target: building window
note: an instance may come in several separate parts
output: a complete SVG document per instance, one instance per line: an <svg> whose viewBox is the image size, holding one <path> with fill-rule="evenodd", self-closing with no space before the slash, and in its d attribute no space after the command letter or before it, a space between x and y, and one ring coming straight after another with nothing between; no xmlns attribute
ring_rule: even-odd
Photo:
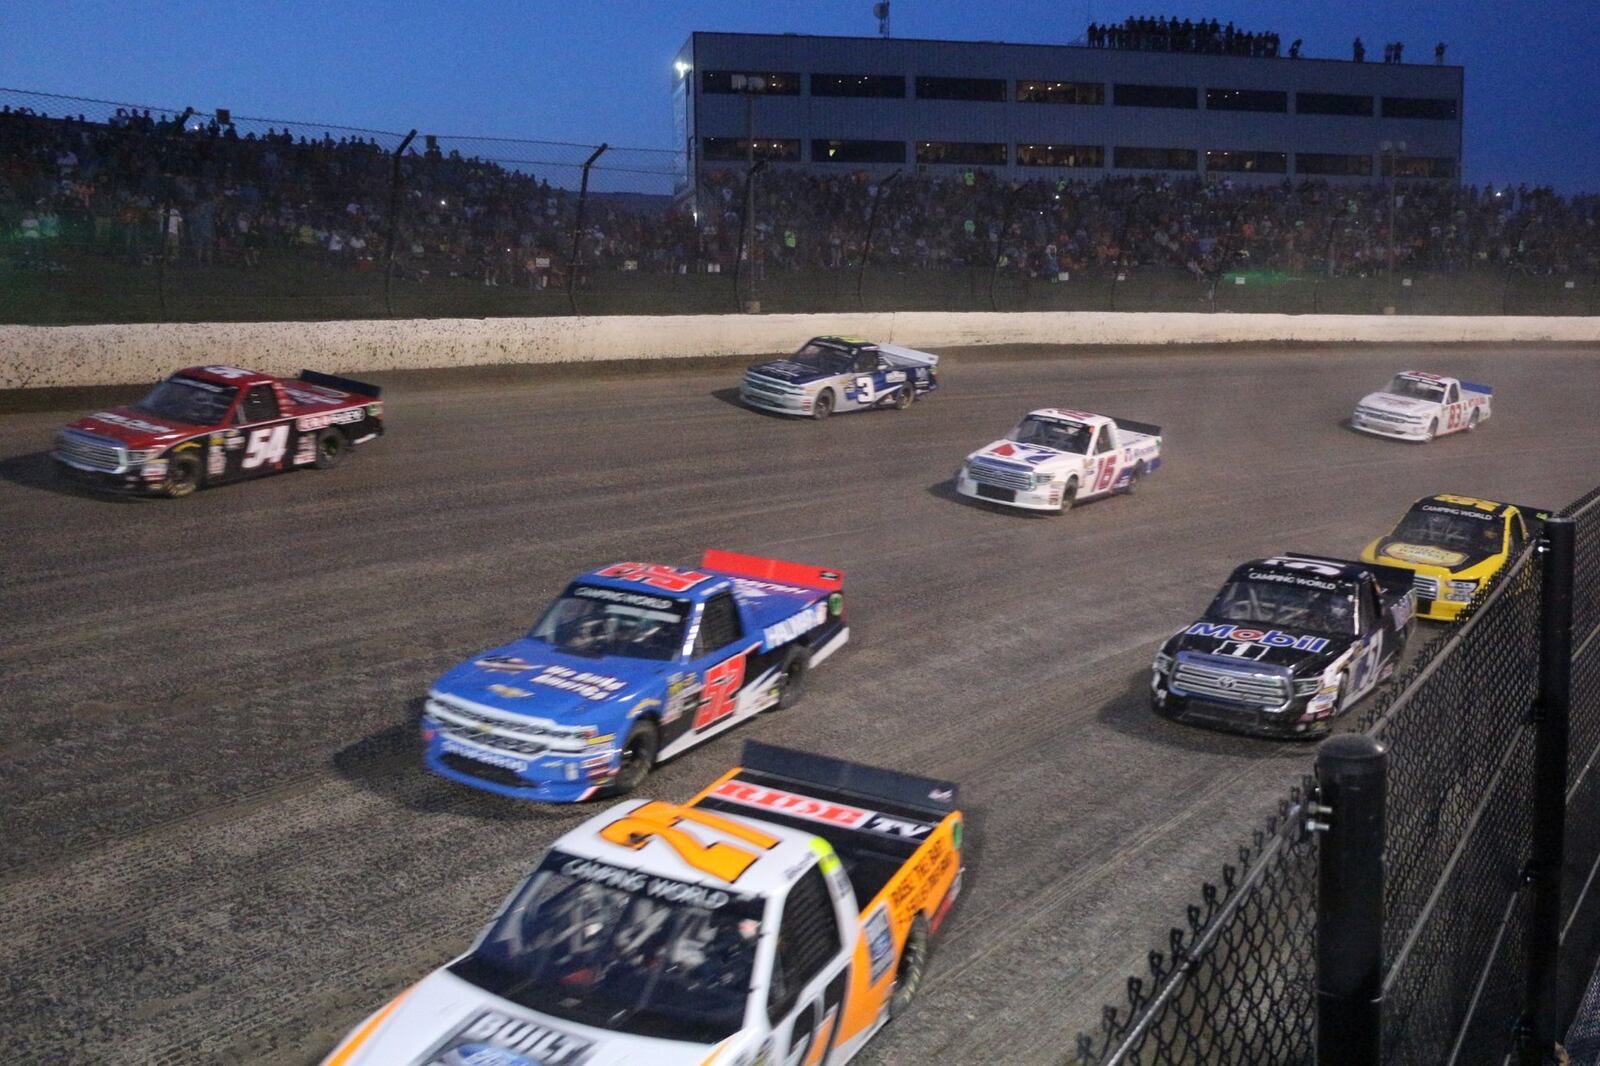
<svg viewBox="0 0 1600 1066"><path fill-rule="evenodd" d="M1446 120L1454 120L1458 117L1457 101L1453 99L1394 97L1382 97L1382 113L1384 118L1404 118Z"/></svg>
<svg viewBox="0 0 1600 1066"><path fill-rule="evenodd" d="M948 164L990 166L1004 166L1008 161L1008 146L1001 143L953 142L918 141L916 145L916 162L920 164Z"/></svg>
<svg viewBox="0 0 1600 1066"><path fill-rule="evenodd" d="M872 140L824 140L819 139L811 141L811 158L813 162L878 163L904 163L906 158L906 146L904 141Z"/></svg>
<svg viewBox="0 0 1600 1066"><path fill-rule="evenodd" d="M702 141L702 159L706 161L746 161L749 157L749 141L745 138L719 137L704 137ZM801 156L801 143L799 139L756 138L754 154L755 158L778 162L800 161Z"/></svg>
<svg viewBox="0 0 1600 1066"><path fill-rule="evenodd" d="M1191 87L1133 84L1115 84L1114 89L1114 105L1119 106L1133 106L1190 109L1198 109L1198 89Z"/></svg>
<svg viewBox="0 0 1600 1066"><path fill-rule="evenodd" d="M709 70L702 73L702 92L709 94L745 93L750 88L735 89L732 82L735 76L763 79L765 88L758 90L766 95L794 96L800 93L800 74L793 72L740 71L719 71Z"/></svg>
<svg viewBox="0 0 1600 1066"><path fill-rule="evenodd" d="M1024 166L1078 168L1099 168L1104 166L1104 148L1099 146L1039 144L1018 144L1017 149L1017 165Z"/></svg>
<svg viewBox="0 0 1600 1066"><path fill-rule="evenodd" d="M1217 172L1237 172L1287 174L1287 152L1228 150L1209 150L1206 154L1206 170Z"/></svg>
<svg viewBox="0 0 1600 1066"><path fill-rule="evenodd" d="M991 79L920 76L915 79L916 97L922 99L991 102L1005 102L1007 93L1007 82L1003 79Z"/></svg>
<svg viewBox="0 0 1600 1066"><path fill-rule="evenodd" d="M1295 153L1295 172L1300 175L1345 176L1371 177L1372 172L1372 157L1368 155L1355 155L1312 153Z"/></svg>
<svg viewBox="0 0 1600 1066"><path fill-rule="evenodd" d="M811 74L810 79L812 96L837 97L903 98L906 94L905 77L898 75L867 75Z"/></svg>
<svg viewBox="0 0 1600 1066"><path fill-rule="evenodd" d="M1455 162L1452 158L1438 157L1415 157L1403 156L1395 160L1394 171L1396 177L1407 178L1423 178L1450 179L1455 177ZM1380 173L1386 177L1390 174L1390 160L1388 156L1380 156Z"/></svg>
<svg viewBox="0 0 1600 1066"><path fill-rule="evenodd" d="M1037 80L1017 81L1015 98L1017 102L1032 103L1101 105L1105 102L1105 85L1097 82L1084 82Z"/></svg>
<svg viewBox="0 0 1600 1066"><path fill-rule="evenodd" d="M1198 150L1190 149L1168 148L1117 147L1114 150L1114 166L1119 169L1179 170L1193 171L1197 169Z"/></svg>
<svg viewBox="0 0 1600 1066"><path fill-rule="evenodd" d="M1374 113L1373 97L1369 96L1340 94L1300 92L1296 95L1296 113L1345 116L1372 117Z"/></svg>
<svg viewBox="0 0 1600 1066"><path fill-rule="evenodd" d="M1213 110L1287 113L1287 93L1282 91L1208 88L1206 94L1206 109Z"/></svg>

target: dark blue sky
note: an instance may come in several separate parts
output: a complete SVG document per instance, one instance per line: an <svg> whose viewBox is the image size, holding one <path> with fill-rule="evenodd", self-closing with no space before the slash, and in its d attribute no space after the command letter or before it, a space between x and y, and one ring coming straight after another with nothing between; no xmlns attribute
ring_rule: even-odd
<svg viewBox="0 0 1600 1066"><path fill-rule="evenodd" d="M226 105L237 113L383 128L665 148L671 144L670 61L680 43L694 29L865 35L876 31L869 0L686 0L622 3L599 0L382 0L359 4L330 0L176 2L172 0L8 0L0 5L0 82L8 87L207 110ZM1055 43L1078 38L1088 22L1147 13L1209 18L1305 40L1306 55L1348 58L1351 38L1360 33L1374 58L1387 40L1405 40L1408 57L1430 62L1435 41L1449 42L1448 60L1467 67L1464 180L1550 184L1565 192L1600 191L1600 5L1597 0L1388 2L1215 2L1195 7L1101 0L892 0L895 36Z"/></svg>

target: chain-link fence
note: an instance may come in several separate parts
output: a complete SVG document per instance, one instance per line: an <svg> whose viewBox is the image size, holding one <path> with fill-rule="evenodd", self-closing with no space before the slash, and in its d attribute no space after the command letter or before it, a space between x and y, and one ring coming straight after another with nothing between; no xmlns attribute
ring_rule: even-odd
<svg viewBox="0 0 1600 1066"><path fill-rule="evenodd" d="M1377 1061L1399 1064L1502 1063L1519 1054L1537 1061L1537 1043L1572 1016L1600 949L1600 643L1600 493L1599 489L1562 511L1574 521L1571 687L1563 838L1558 833L1560 938L1547 959L1538 958L1537 904L1542 832L1538 791L1551 766L1540 758L1554 711L1542 675L1541 648L1549 648L1545 542L1532 544L1479 593L1461 621L1430 641L1352 726L1387 747L1387 798L1382 825L1381 957L1373 960L1381 980ZM1296 790L1241 857L1242 879L1228 866L1222 889L1206 884L1203 905L1188 908L1188 932L1173 930L1168 952L1151 952L1147 976L1130 979L1126 1006L1105 1008L1099 1033L1079 1036L1076 1059L1084 1064L1315 1063L1318 1031L1319 950L1341 946L1318 943L1318 869L1322 814L1309 781Z"/></svg>
<svg viewBox="0 0 1600 1066"><path fill-rule="evenodd" d="M1581 315L1600 313L1600 196L1558 197L1546 190L1479 191L1410 181L1399 192L1391 235L1389 186L1253 185L1163 177L1007 182L984 170L817 173L759 159L711 161L690 175L679 152L638 148L376 130L0 90L0 323L42 323L572 314L944 310L1137 310Z"/></svg>

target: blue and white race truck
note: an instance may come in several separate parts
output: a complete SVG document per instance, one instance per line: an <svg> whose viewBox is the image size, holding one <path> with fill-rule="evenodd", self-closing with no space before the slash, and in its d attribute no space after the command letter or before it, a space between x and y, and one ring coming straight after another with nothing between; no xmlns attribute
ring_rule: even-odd
<svg viewBox="0 0 1600 1066"><path fill-rule="evenodd" d="M696 570L633 562L615 563L577 577L524 637L469 658L442 675L429 692L421 721L427 768L459 783L517 798L566 803L629 792L642 782L652 767L768 709L788 707L798 699L807 672L848 642L840 571L710 549Z"/></svg>
<svg viewBox="0 0 1600 1066"><path fill-rule="evenodd" d="M777 413L823 419L834 413L888 407L903 410L938 387L936 355L890 344L875 344L856 338L825 336L813 338L791 356L748 368L741 387L741 399L752 407Z"/></svg>

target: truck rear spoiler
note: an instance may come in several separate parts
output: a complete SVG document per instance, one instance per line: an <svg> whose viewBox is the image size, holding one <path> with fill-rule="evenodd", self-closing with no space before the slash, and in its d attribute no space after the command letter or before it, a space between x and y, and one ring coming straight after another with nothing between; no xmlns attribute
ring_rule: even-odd
<svg viewBox="0 0 1600 1066"><path fill-rule="evenodd" d="M956 784L749 740L745 742L741 763L742 769L793 787L806 796L850 803L865 803L923 816L937 823L957 808L958 788Z"/></svg>
<svg viewBox="0 0 1600 1066"><path fill-rule="evenodd" d="M1463 390L1489 395L1493 395L1493 387L1486 385L1477 383L1469 382L1462 380L1460 383Z"/></svg>
<svg viewBox="0 0 1600 1066"><path fill-rule="evenodd" d="M841 571L781 560L740 554L716 549L706 549L701 563L702 567L735 576L796 585L834 593L842 589L843 575Z"/></svg>
<svg viewBox="0 0 1600 1066"><path fill-rule="evenodd" d="M1138 433L1153 436L1161 436L1161 427L1151 424L1124 419L1114 416L1107 416L1114 422L1119 429L1124 429L1134 433Z"/></svg>
<svg viewBox="0 0 1600 1066"><path fill-rule="evenodd" d="M381 386L310 370L302 369L298 379L307 383L375 398L381 397Z"/></svg>
<svg viewBox="0 0 1600 1066"><path fill-rule="evenodd" d="M936 366L940 360L938 355L913 349L899 345L891 344L880 344L876 346L881 353L909 362L914 365Z"/></svg>

